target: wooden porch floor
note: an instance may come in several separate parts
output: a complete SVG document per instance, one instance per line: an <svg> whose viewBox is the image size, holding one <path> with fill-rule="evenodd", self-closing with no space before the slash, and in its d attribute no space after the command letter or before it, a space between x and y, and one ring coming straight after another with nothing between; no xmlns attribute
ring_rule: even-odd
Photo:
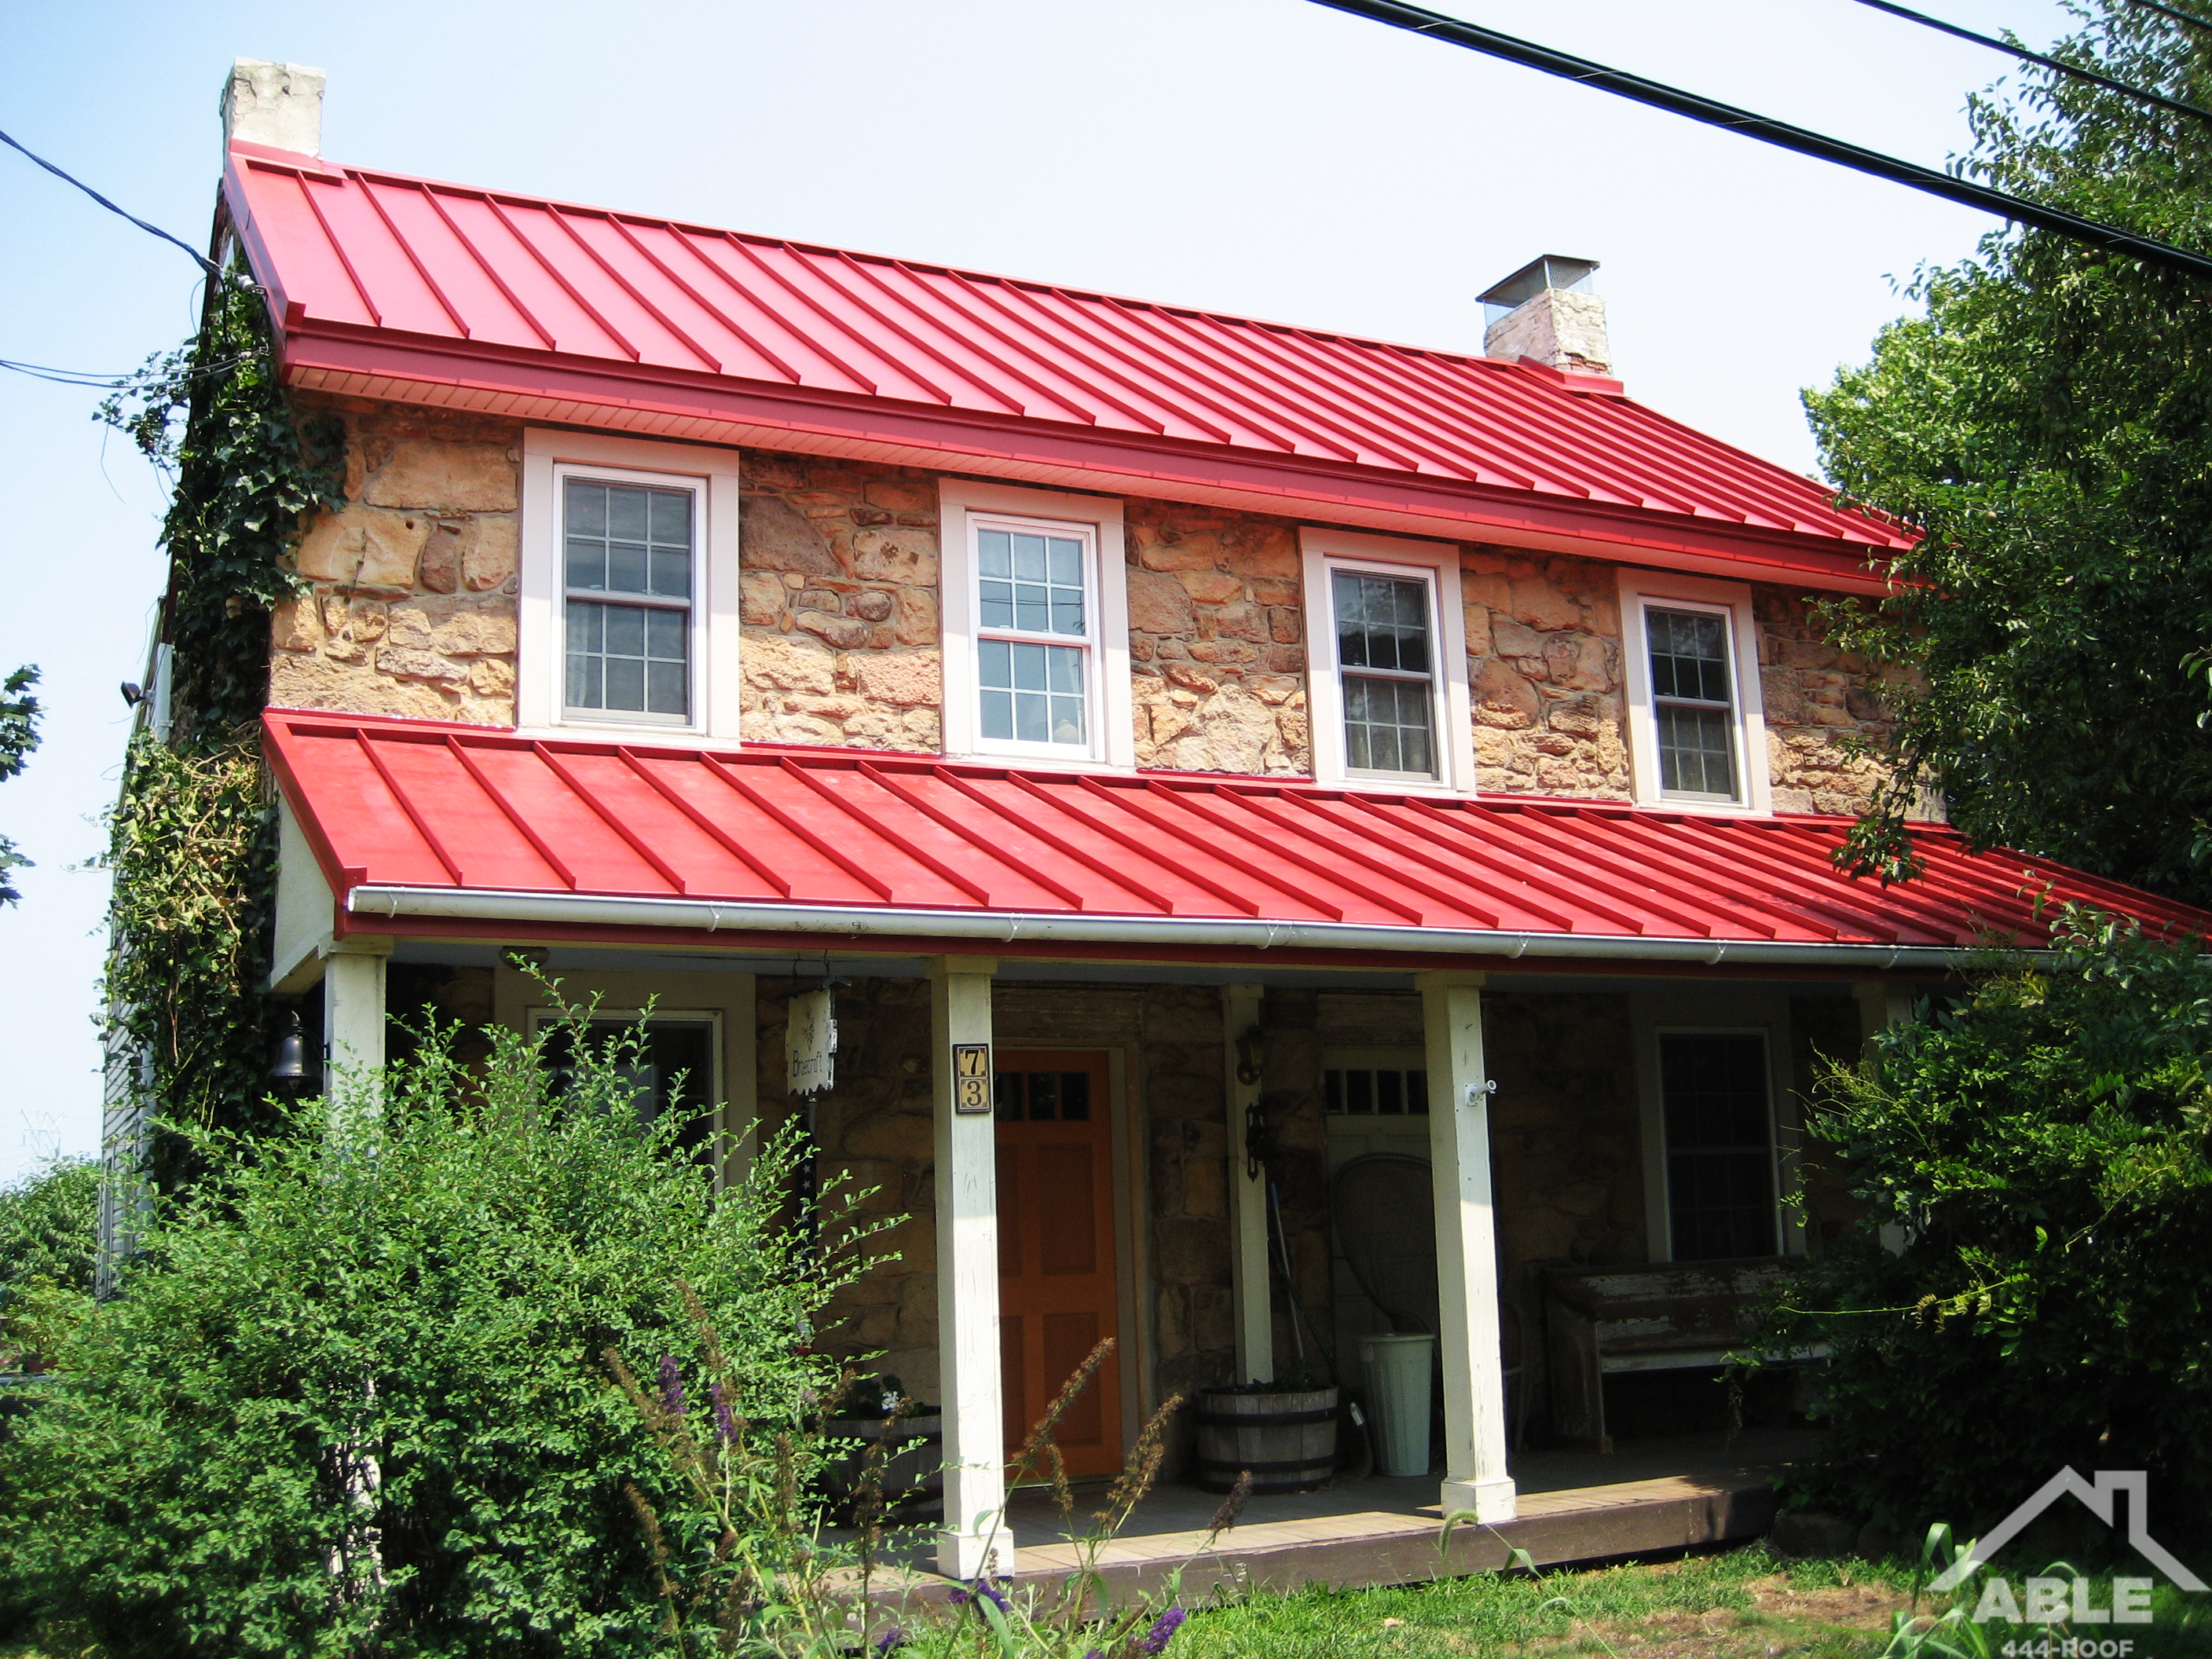
<svg viewBox="0 0 2212 1659"><path fill-rule="evenodd" d="M1444 1553L1437 1546L1441 1518L1436 1478L1370 1479L1315 1493L1252 1499L1239 1523L1185 1572L1184 1589L1197 1595L1217 1584L1284 1591L1312 1583L1340 1587L1400 1583L1504 1568L1517 1547L1540 1565L1668 1552L1764 1535L1775 1512L1771 1478L1818 1443L1805 1432L1753 1430L1733 1437L1705 1434L1623 1443L1614 1453L1531 1452L1513 1462L1519 1492L1517 1519L1494 1528L1457 1527ZM1101 1547L1097 1565L1118 1594L1148 1592L1197 1552L1220 1498L1188 1487L1166 1487L1148 1497L1120 1536ZM1047 1493L1025 1489L1009 1504L1019 1582L1056 1584L1079 1564L1079 1547L1066 1540ZM1079 1521L1097 1495L1079 1492Z"/></svg>

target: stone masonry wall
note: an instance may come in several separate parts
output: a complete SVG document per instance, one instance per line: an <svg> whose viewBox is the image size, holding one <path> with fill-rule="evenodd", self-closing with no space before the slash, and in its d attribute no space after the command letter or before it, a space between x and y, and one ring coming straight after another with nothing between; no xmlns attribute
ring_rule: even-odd
<svg viewBox="0 0 2212 1659"><path fill-rule="evenodd" d="M1128 603L1137 760L1139 767L1277 775L1310 774L1312 764L1305 690L1299 551L1295 521L1144 500L1126 502Z"/></svg>
<svg viewBox="0 0 2212 1659"><path fill-rule="evenodd" d="M1625 799L1631 789L1625 734L1620 618L1614 567L1588 560L1483 548L1465 548L1461 561L1479 790Z"/></svg>
<svg viewBox="0 0 2212 1659"><path fill-rule="evenodd" d="M908 468L749 450L742 467L741 600L744 673L740 733L747 739L933 752L942 749L939 514L934 476Z"/></svg>
<svg viewBox="0 0 2212 1659"><path fill-rule="evenodd" d="M487 417L354 399L301 398L302 412L337 414L347 428L343 510L317 514L295 546L293 566L313 589L279 606L273 617L270 701L282 706L511 725L514 717L520 428Z"/></svg>
<svg viewBox="0 0 2212 1659"><path fill-rule="evenodd" d="M1774 805L1777 811L1854 814L1863 808L1884 774L1875 759L1848 753L1844 740L1855 736L1876 744L1891 729L1882 696L1886 687L1906 688L1912 683L1910 670L1879 665L1827 642L1806 598L1784 589L1759 586L1753 592Z"/></svg>

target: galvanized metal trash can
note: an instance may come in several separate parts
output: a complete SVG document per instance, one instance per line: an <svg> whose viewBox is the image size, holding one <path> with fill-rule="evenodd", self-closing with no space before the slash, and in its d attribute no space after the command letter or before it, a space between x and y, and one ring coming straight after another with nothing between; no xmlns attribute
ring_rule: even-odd
<svg viewBox="0 0 2212 1659"><path fill-rule="evenodd" d="M1201 1394L1196 1415L1196 1480L1201 1489L1221 1492L1230 1492L1243 1472L1250 1472L1255 1496L1317 1491L1329 1483L1334 1473L1339 1390L1330 1388L1309 1391L1262 1394L1212 1392Z"/></svg>
<svg viewBox="0 0 2212 1659"><path fill-rule="evenodd" d="M1369 1380L1369 1398L1374 1413L1376 1474L1391 1476L1416 1476L1427 1473L1431 1466L1431 1377L1435 1336L1424 1334L1382 1334L1361 1339L1361 1354Z"/></svg>

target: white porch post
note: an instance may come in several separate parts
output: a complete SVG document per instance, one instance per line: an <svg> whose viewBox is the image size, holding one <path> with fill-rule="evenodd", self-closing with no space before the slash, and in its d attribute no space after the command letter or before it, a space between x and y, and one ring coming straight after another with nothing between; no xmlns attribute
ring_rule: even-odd
<svg viewBox="0 0 2212 1659"><path fill-rule="evenodd" d="M386 965L394 942L388 937L367 937L340 939L324 945L324 1087L326 1097L336 1099L346 1073L379 1069L386 1060Z"/></svg>
<svg viewBox="0 0 2212 1659"><path fill-rule="evenodd" d="M1444 1397L1446 1465L1441 1499L1444 1512L1471 1511L1483 1523L1511 1520L1516 1514L1516 1489L1507 1468L1497 1261L1489 1152L1488 1085L1482 1039L1480 972L1452 971L1419 975L1425 1027L1440 1303L1440 1343Z"/></svg>
<svg viewBox="0 0 2212 1659"><path fill-rule="evenodd" d="M963 1580L1012 1569L1014 1544L1003 1516L1006 1491L999 1303L999 1254L995 1179L995 1134L990 1067L994 960L943 957L931 960L935 1172L940 1385L945 1419L945 1520L938 1542L939 1570ZM980 1091L975 1086L973 1050L980 1044L985 1061ZM964 1069L970 1098L961 1097Z"/></svg>
<svg viewBox="0 0 2212 1659"><path fill-rule="evenodd" d="M1235 984L1223 988L1223 1004L1231 1206L1233 1244L1232 1279L1236 1322L1237 1379L1241 1382L1274 1381L1267 1182L1264 1171L1250 1177L1245 1136L1246 1111L1260 1099L1261 1081L1246 1084L1239 1079L1238 1039L1257 1030L1264 988L1256 984Z"/></svg>

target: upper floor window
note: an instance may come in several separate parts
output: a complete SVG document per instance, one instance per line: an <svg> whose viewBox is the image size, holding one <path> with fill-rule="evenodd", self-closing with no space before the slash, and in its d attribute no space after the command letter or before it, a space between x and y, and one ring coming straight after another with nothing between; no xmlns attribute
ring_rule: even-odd
<svg viewBox="0 0 2212 1659"><path fill-rule="evenodd" d="M1119 501L947 479L940 482L945 748L949 753L1008 755L1040 759L1133 764L1134 757Z"/></svg>
<svg viewBox="0 0 2212 1659"><path fill-rule="evenodd" d="M571 475L563 479L562 520L567 709L573 714L615 714L688 723L690 716L696 494L690 488L654 488Z"/></svg>
<svg viewBox="0 0 2212 1659"><path fill-rule="evenodd" d="M735 738L741 717L738 608L738 453L729 449L532 428L524 431L514 690L517 724L526 728L573 724L683 730Z"/></svg>
<svg viewBox="0 0 2212 1659"><path fill-rule="evenodd" d="M1089 751L1095 698L1095 537L1088 526L1034 521L978 520L974 524L977 599L978 731L987 743L1050 747L1079 754Z"/></svg>
<svg viewBox="0 0 2212 1659"><path fill-rule="evenodd" d="M1766 810L1769 796L1763 721L1749 588L1741 585L1644 572L1624 572L1620 590L1629 710L1632 768L1637 799L1647 802Z"/></svg>
<svg viewBox="0 0 2212 1659"><path fill-rule="evenodd" d="M1426 580L1338 568L1332 573L1339 668L1342 681L1346 765L1354 775L1437 776L1435 732L1436 676L1431 583Z"/></svg>
<svg viewBox="0 0 2212 1659"><path fill-rule="evenodd" d="M1474 780L1466 657L1455 546L1311 528L1303 532L1311 707L1316 776L1324 782L1371 780L1468 788Z"/></svg>

